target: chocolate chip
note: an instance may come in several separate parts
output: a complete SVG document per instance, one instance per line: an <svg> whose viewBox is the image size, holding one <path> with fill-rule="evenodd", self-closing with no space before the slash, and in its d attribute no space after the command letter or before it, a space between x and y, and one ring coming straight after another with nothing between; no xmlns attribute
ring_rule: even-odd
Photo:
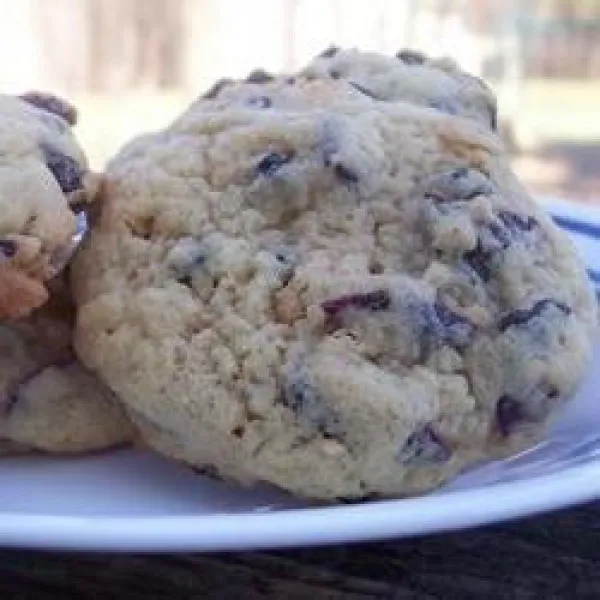
<svg viewBox="0 0 600 600"><path fill-rule="evenodd" d="M401 464L410 465L426 463L439 463L446 462L451 457L451 450L447 445L440 437L431 425L425 425L410 435L403 446L397 454L397 459Z"/></svg>
<svg viewBox="0 0 600 600"><path fill-rule="evenodd" d="M11 387L7 392L5 396L1 399L0 404L0 415L4 418L8 417L20 399L19 394L19 386L17 385Z"/></svg>
<svg viewBox="0 0 600 600"><path fill-rule="evenodd" d="M223 78L214 83L212 87L200 97L203 99L210 100L216 99L222 90L229 85L234 84L234 80L227 78Z"/></svg>
<svg viewBox="0 0 600 600"><path fill-rule="evenodd" d="M340 179L348 183L356 183L360 180L358 174L347 166L342 163L336 163L333 168L335 175Z"/></svg>
<svg viewBox="0 0 600 600"><path fill-rule="evenodd" d="M442 327L441 336L445 342L457 349L465 349L472 341L475 330L474 325L465 317L454 312L438 300L434 304L434 310L437 318Z"/></svg>
<svg viewBox="0 0 600 600"><path fill-rule="evenodd" d="M514 431L515 426L528 419L522 403L508 395L503 395L498 399L496 406L496 422L501 435L505 437L509 436Z"/></svg>
<svg viewBox="0 0 600 600"><path fill-rule="evenodd" d="M436 175L425 184L425 192L426 196L431 198L438 202L446 202L465 201L470 200L480 195L489 195L493 193L494 188L488 177L481 172L467 167L459 167L447 172Z"/></svg>
<svg viewBox="0 0 600 600"><path fill-rule="evenodd" d="M366 501L371 501L380 500L384 498L382 494L375 492L369 492L357 497L352 497L338 496L334 500L342 504L350 505L357 504L362 504Z"/></svg>
<svg viewBox="0 0 600 600"><path fill-rule="evenodd" d="M276 260L282 264L287 265L294 261L291 259L290 255L285 252L284 250L279 250L275 255Z"/></svg>
<svg viewBox="0 0 600 600"><path fill-rule="evenodd" d="M507 249L513 242L524 238L524 234L530 233L539 227L538 221L531 216L525 217L509 211L499 211L498 218L502 225L493 222L487 225L487 230L495 239L499 244L502 249Z"/></svg>
<svg viewBox="0 0 600 600"><path fill-rule="evenodd" d="M331 149L327 148L324 152L323 158L325 166L333 168L335 176L344 182L353 184L359 182L359 175L352 169L348 166L344 164L334 157L335 152Z"/></svg>
<svg viewBox="0 0 600 600"><path fill-rule="evenodd" d="M177 283L189 288L193 288L193 280L191 275L189 274L184 274L176 279Z"/></svg>
<svg viewBox="0 0 600 600"><path fill-rule="evenodd" d="M276 275L282 282L286 286L293 277L295 269L299 261L299 256L296 248L281 244L269 247L267 249L274 257L276 262L276 266L274 270Z"/></svg>
<svg viewBox="0 0 600 600"><path fill-rule="evenodd" d="M386 290L381 289L370 292L351 294L324 301L321 306L328 317L335 317L339 312L349 308L374 311L389 310L391 303L390 293Z"/></svg>
<svg viewBox="0 0 600 600"><path fill-rule="evenodd" d="M257 165L256 169L259 174L268 177L272 176L283 166L291 161L294 156L293 151L286 151L282 152L273 152L263 157Z"/></svg>
<svg viewBox="0 0 600 600"><path fill-rule="evenodd" d="M322 149L323 162L326 168L332 168L336 177L345 183L350 184L356 184L359 180L359 173L352 167L341 160L341 152L345 144L344 125L339 119L329 117L323 124L320 145Z"/></svg>
<svg viewBox="0 0 600 600"><path fill-rule="evenodd" d="M256 96L248 99L248 105L258 108L269 108L272 106L272 102L270 98L266 96Z"/></svg>
<svg viewBox="0 0 600 600"><path fill-rule="evenodd" d="M489 106L488 108L490 124L490 127L493 132L496 132L498 129L498 124L497 107L494 102L494 105Z"/></svg>
<svg viewBox="0 0 600 600"><path fill-rule="evenodd" d="M340 48L334 45L331 45L323 51L317 56L320 58L331 58L335 56L340 50Z"/></svg>
<svg viewBox="0 0 600 600"><path fill-rule="evenodd" d="M193 288L193 284L194 274L204 267L207 259L207 248L200 243L191 239L187 239L180 242L183 256L179 257L171 263L170 268L177 282L190 288Z"/></svg>
<svg viewBox="0 0 600 600"><path fill-rule="evenodd" d="M76 125L77 117L77 109L68 102L55 96L38 92L29 92L19 96L20 99L35 107L48 113L54 114L62 119L72 126Z"/></svg>
<svg viewBox="0 0 600 600"><path fill-rule="evenodd" d="M487 230L493 237L496 240L498 248L503 250L507 249L510 245L512 240L510 233L506 228L499 226L495 223L491 223L487 226Z"/></svg>
<svg viewBox="0 0 600 600"><path fill-rule="evenodd" d="M201 467L192 467L192 471L193 471L200 475L212 480L217 481L222 481L222 478L219 473L216 467L209 465L205 465Z"/></svg>
<svg viewBox="0 0 600 600"><path fill-rule="evenodd" d="M525 217L509 211L500 211L497 216L502 225L492 222L487 225L487 229L499 244L502 249L507 249L513 241L523 237L523 234L531 232L536 229L539 225L538 221L531 216Z"/></svg>
<svg viewBox="0 0 600 600"><path fill-rule="evenodd" d="M74 158L70 157L47 145L43 145L42 150L44 154L44 159L47 167L52 173L59 185L62 191L66 194L78 190L82 188L82 172L79 164Z"/></svg>
<svg viewBox="0 0 600 600"><path fill-rule="evenodd" d="M6 258L10 258L14 257L17 251L17 246L15 242L10 240L0 240L0 253Z"/></svg>
<svg viewBox="0 0 600 600"><path fill-rule="evenodd" d="M350 81L348 81L349 85L350 85L358 91L362 93L362 94L375 100L381 100L380 98L376 96L373 92L354 82Z"/></svg>
<svg viewBox="0 0 600 600"><path fill-rule="evenodd" d="M462 350L472 343L475 327L468 319L454 312L439 300L432 304L415 295L408 295L404 297L397 307L393 307L390 294L387 290L376 290L371 292L345 295L323 302L321 306L326 316L326 329L330 331L338 329L343 325L342 317L343 311L350 309L375 312L382 311L396 310L404 322L408 323L414 333L415 343L419 345L422 354L426 355L434 349L446 344L458 350Z"/></svg>
<svg viewBox="0 0 600 600"><path fill-rule="evenodd" d="M244 426L241 425L236 427L231 431L231 434L239 439L243 438L244 434L245 434L245 430Z"/></svg>
<svg viewBox="0 0 600 600"><path fill-rule="evenodd" d="M424 359L434 350L443 345L448 345L458 350L462 350L471 344L475 331L475 327L468 319L454 312L438 300L432 304L419 297L418 296L403 298L402 305L399 310L405 310L407 320L412 327L414 333L415 347L420 347L420 358Z"/></svg>
<svg viewBox="0 0 600 600"><path fill-rule="evenodd" d="M499 259L501 250L505 250L515 241L523 238L524 234L528 234L536 230L539 224L534 217L524 217L509 211L499 211L498 216L500 223L488 223L480 234L475 248L466 252L463 256L465 263L485 282L490 281L495 264Z"/></svg>
<svg viewBox="0 0 600 600"><path fill-rule="evenodd" d="M285 389L284 404L296 412L298 412L308 405L315 403L315 398L317 398L317 394L313 387L305 380L301 378L296 378L289 381Z"/></svg>
<svg viewBox="0 0 600 600"><path fill-rule="evenodd" d="M410 65L419 65L423 64L427 61L425 54L415 50L403 49L396 54L396 58L400 60L405 64Z"/></svg>
<svg viewBox="0 0 600 600"><path fill-rule="evenodd" d="M289 85L291 85L295 84L296 80L296 78L294 77L286 77L284 80L285 83Z"/></svg>
<svg viewBox="0 0 600 600"><path fill-rule="evenodd" d="M341 78L341 74L339 70L335 69L330 69L329 72L329 74L332 79L336 79L336 80Z"/></svg>
<svg viewBox="0 0 600 600"><path fill-rule="evenodd" d="M300 253L296 245L277 244L270 246L269 249L273 254L278 262L279 263L285 266L294 267L299 263L300 258Z"/></svg>
<svg viewBox="0 0 600 600"><path fill-rule="evenodd" d="M529 391L524 398L517 398L508 394L503 394L497 402L495 418L498 430L502 436L506 437L515 431L519 425L528 423L539 422L545 420L556 404L560 397L560 390L555 386L543 381L539 386Z"/></svg>
<svg viewBox="0 0 600 600"><path fill-rule="evenodd" d="M245 80L248 84L249 83L261 84L271 82L275 80L275 77L266 71L262 69L256 69L249 74Z"/></svg>
<svg viewBox="0 0 600 600"><path fill-rule="evenodd" d="M466 264L480 277L482 281L487 282L491 279L492 271L491 265L495 252L494 250L484 248L482 241L479 238L475 248L464 253L463 258Z"/></svg>
<svg viewBox="0 0 600 600"><path fill-rule="evenodd" d="M539 224L535 218L531 216L526 217L509 211L499 211L498 217L507 229L514 233L534 230Z"/></svg>
<svg viewBox="0 0 600 600"><path fill-rule="evenodd" d="M309 382L305 374L300 371L286 381L282 397L283 404L291 410L302 420L321 433L329 437L336 438L341 436L342 430L338 416L327 404L317 388Z"/></svg>
<svg viewBox="0 0 600 600"><path fill-rule="evenodd" d="M552 299L547 298L538 301L529 309L519 309L507 314L501 318L498 324L498 328L500 332L506 331L509 327L525 325L531 320L537 317L550 306L554 306L566 315L571 314L571 308L565 304Z"/></svg>

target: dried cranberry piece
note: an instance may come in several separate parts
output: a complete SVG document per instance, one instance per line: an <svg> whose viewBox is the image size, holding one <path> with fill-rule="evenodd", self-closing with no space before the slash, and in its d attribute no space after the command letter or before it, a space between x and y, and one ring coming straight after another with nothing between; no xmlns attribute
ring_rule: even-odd
<svg viewBox="0 0 600 600"><path fill-rule="evenodd" d="M390 307L391 299L389 292L386 290L376 290L371 292L350 294L329 300L324 301L321 305L328 317L334 317L341 311L349 308L362 309L374 311L382 310L386 310Z"/></svg>

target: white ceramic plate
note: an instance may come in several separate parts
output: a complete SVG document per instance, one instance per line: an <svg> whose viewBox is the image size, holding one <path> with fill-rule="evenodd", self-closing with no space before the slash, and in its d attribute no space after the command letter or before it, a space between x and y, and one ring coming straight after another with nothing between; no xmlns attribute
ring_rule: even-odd
<svg viewBox="0 0 600 600"><path fill-rule="evenodd" d="M439 491L421 498L371 502L348 506L321 507L305 505L276 490L265 488L245 490L205 479L156 456L130 451L68 459L21 457L0 461L0 546L65 549L159 551L199 551L283 547L402 537L473 526L553 509L600 497L600 391L600 344L597 344L592 371L576 398L557 420L546 443L511 460L493 463L467 473ZM552 201L550 207L563 226L571 230L591 269L600 273L600 212L589 213Z"/></svg>

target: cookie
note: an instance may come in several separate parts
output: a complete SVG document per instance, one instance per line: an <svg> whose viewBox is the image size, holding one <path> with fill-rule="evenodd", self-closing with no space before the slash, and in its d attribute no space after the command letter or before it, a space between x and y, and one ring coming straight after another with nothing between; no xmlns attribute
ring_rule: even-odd
<svg viewBox="0 0 600 600"><path fill-rule="evenodd" d="M77 307L76 347L82 360L115 390L148 444L165 454L241 483L267 481L301 496L326 499L401 496L429 490L478 461L508 454L536 443L550 417L575 390L589 359L596 306L588 280L569 240L533 202L511 172L499 141L487 124L411 102L383 102L367 97L341 78L294 81L284 93L281 80L231 85L198 102L166 130L131 141L108 165L98 221L72 268ZM271 98L269 105L246 105L247 91Z"/></svg>
<svg viewBox="0 0 600 600"><path fill-rule="evenodd" d="M74 311L64 281L53 281L51 299L40 309L34 311L27 319L0 323L0 454L11 454L34 450L52 452L69 453L98 450L125 443L133 439L133 430L124 412L109 389L101 383L76 359L71 345Z"/></svg>
<svg viewBox="0 0 600 600"><path fill-rule="evenodd" d="M450 114L470 118L495 131L497 127L497 111L495 95L484 81L463 71L450 59L432 59L415 50L400 50L394 58L354 49L345 50L332 46L318 56L300 71L300 75L306 77L341 79L347 80L354 88L375 100L382 101L402 101L414 103Z"/></svg>
<svg viewBox="0 0 600 600"><path fill-rule="evenodd" d="M44 304L49 295L45 282L58 274L69 259L86 224L78 214L81 205L93 199L97 185L97 178L88 171L86 160L71 131L71 127L76 121L76 110L66 102L50 95L35 93L29 93L19 97L0 95L0 248L0 320L25 317L34 309Z"/></svg>

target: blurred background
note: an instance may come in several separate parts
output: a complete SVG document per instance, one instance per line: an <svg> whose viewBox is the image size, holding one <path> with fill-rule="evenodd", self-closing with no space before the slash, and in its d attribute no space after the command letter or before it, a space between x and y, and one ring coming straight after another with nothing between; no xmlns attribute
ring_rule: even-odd
<svg viewBox="0 0 600 600"><path fill-rule="evenodd" d="M451 55L466 69L489 80L499 96L502 131L513 156L514 168L534 192L600 204L600 0L307 0L24 0L0 0L1 15L0 28L0 89L7 92L46 88L71 99L81 111L78 133L96 169L132 135L164 126L218 77L242 77L258 66L275 71L295 69L332 43L391 54L404 47L418 48L432 55Z"/></svg>

